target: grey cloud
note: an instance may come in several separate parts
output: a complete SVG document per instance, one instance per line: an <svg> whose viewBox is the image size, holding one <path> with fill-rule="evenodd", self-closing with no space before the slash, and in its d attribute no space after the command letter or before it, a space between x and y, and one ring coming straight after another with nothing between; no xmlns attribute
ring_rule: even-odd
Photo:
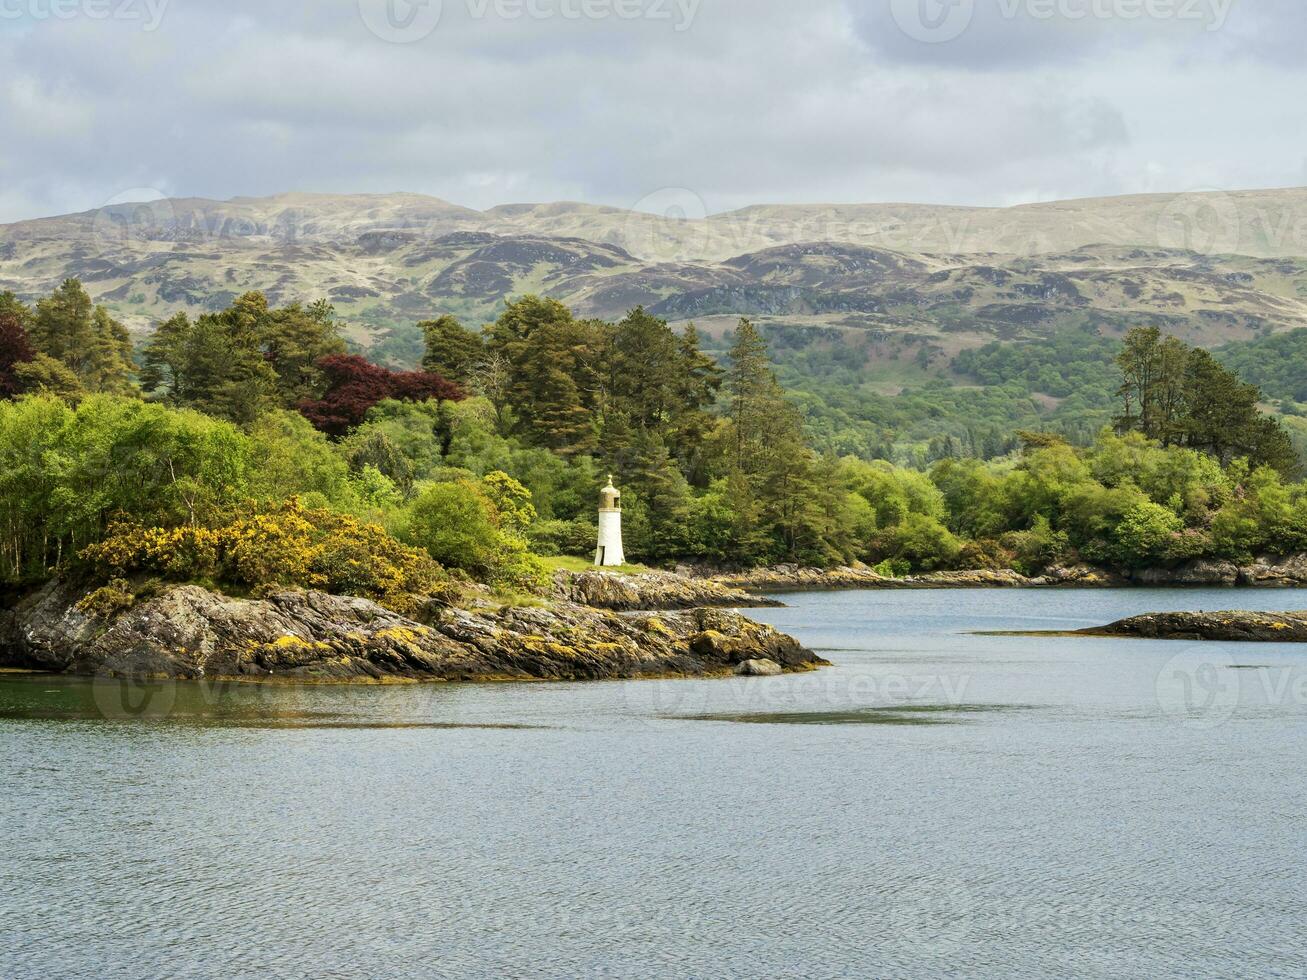
<svg viewBox="0 0 1307 980"><path fill-rule="evenodd" d="M1294 142L1307 117L1302 101L1274 96L1300 87L1302 68L1276 54L1277 24L1263 15L1234 19L1216 42L1154 25L1124 32L1121 25L1049 33L1048 25L979 17L963 39L933 46L883 33L888 2L848 6L841 0L704 0L687 32L659 23L481 18L469 16L468 0L446 0L438 28L415 44L388 44L366 29L356 0L270 3L247 0L172 0L158 31L87 19L0 26L0 124L8 137L0 148L0 221L92 208L137 187L168 194L225 197L293 190L425 192L480 208L512 201L575 199L627 207L662 187L688 187L715 210L774 201L908 200L979 204L1193 187L1300 182L1304 155Z"/></svg>

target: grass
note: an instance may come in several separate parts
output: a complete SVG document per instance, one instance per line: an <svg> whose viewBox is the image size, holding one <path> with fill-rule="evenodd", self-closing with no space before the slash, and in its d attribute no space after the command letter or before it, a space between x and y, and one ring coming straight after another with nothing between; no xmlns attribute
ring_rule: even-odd
<svg viewBox="0 0 1307 980"><path fill-rule="evenodd" d="M593 571L598 570L594 564L593 558L588 558L568 556L545 557L542 560L548 568L555 571L562 570L573 572ZM650 572L654 570L641 564L625 564L620 566L602 568L603 571L615 572L625 574L638 574Z"/></svg>

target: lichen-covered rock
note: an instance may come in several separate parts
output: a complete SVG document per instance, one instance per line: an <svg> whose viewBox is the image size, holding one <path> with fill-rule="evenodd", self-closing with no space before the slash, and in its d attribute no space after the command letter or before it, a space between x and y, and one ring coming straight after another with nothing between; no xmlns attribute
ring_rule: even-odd
<svg viewBox="0 0 1307 980"><path fill-rule="evenodd" d="M774 606L780 604L715 581L662 572L624 574L597 570L577 573L562 571L555 574L553 591L555 596L563 600L592 607L621 611L686 609L709 607L737 608Z"/></svg>
<svg viewBox="0 0 1307 980"><path fill-rule="evenodd" d="M230 598L196 586L176 586L131 608L100 619L78 609L81 591L53 582L0 616L0 666L86 674L183 677L291 677L341 681L542 679L573 680L650 676L728 674L743 659L771 659L789 670L804 670L826 663L789 637L728 610L710 609L622 615L569 603L477 610L434 608L418 623L367 600L306 591L283 591L258 600ZM694 642L708 633L721 636L721 643Z"/></svg>
<svg viewBox="0 0 1307 980"><path fill-rule="evenodd" d="M1273 613L1249 611L1223 611L1219 612L1182 612L1149 614L1130 618L1105 626L1078 631L1082 636L1115 636L1171 640L1243 642L1307 642L1307 612Z"/></svg>

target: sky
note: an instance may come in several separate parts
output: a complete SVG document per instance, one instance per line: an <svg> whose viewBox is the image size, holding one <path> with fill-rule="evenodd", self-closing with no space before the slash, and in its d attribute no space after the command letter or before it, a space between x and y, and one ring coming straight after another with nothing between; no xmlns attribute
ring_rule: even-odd
<svg viewBox="0 0 1307 980"><path fill-rule="evenodd" d="M668 198L698 200L709 213L760 203L903 202L991 205L1146 192L1307 185L1307 5L1300 0L203 0L0 0L0 222L93 209L111 202L173 196L228 197L285 192L421 192L480 209L503 203L570 200L652 211Z"/></svg>

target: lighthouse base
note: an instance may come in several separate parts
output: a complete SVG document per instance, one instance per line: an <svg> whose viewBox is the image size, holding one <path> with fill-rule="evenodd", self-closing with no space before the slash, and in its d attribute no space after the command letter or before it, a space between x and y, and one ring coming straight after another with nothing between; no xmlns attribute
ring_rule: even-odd
<svg viewBox="0 0 1307 980"><path fill-rule="evenodd" d="M621 511L600 511L598 516L599 520L598 531L598 544L595 556L595 565L602 567L615 567L625 564L621 527Z"/></svg>

